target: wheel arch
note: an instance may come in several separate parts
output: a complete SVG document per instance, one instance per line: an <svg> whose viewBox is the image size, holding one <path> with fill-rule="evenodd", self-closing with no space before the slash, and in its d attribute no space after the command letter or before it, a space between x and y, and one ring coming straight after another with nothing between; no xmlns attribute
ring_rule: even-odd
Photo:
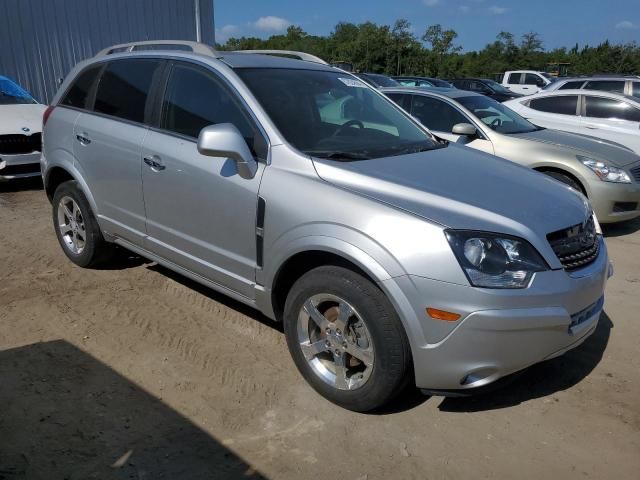
<svg viewBox="0 0 640 480"><path fill-rule="evenodd" d="M93 196L81 173L76 166L76 163L71 155L65 152L59 152L55 162L48 161L43 179L46 195L51 202L55 191L59 185L65 181L74 180L76 181L89 203L96 218L98 214L97 205Z"/></svg>
<svg viewBox="0 0 640 480"><path fill-rule="evenodd" d="M575 172L570 169L561 166L555 165L542 165L533 167L533 169L541 173L552 172L562 174L567 176L576 182L581 188L583 194L588 198L589 194L588 190L586 186L586 182Z"/></svg>

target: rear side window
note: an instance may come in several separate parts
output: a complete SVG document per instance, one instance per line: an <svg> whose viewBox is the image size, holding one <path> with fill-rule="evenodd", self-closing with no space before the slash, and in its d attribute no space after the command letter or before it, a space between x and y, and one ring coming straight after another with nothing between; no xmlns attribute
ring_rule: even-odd
<svg viewBox="0 0 640 480"><path fill-rule="evenodd" d="M386 95L390 98L402 108L406 110L406 111L410 111L411 105L411 95L395 93L391 93Z"/></svg>
<svg viewBox="0 0 640 480"><path fill-rule="evenodd" d="M524 84L529 85L543 85L544 83L542 79L537 75L529 73L528 72L525 76Z"/></svg>
<svg viewBox="0 0 640 480"><path fill-rule="evenodd" d="M584 83L584 81L580 80L582 81L571 81L567 82L559 87L558 89L560 90L575 89L580 89Z"/></svg>
<svg viewBox="0 0 640 480"><path fill-rule="evenodd" d="M93 86L102 65L94 65L81 73L75 80L72 85L63 98L60 103L63 105L81 108L85 108L90 91Z"/></svg>
<svg viewBox="0 0 640 480"><path fill-rule="evenodd" d="M470 123L468 119L453 107L443 101L436 99L417 95L413 97L411 113L414 117L418 118L423 125L427 126L431 130L450 133L455 125L461 123Z"/></svg>
<svg viewBox="0 0 640 480"><path fill-rule="evenodd" d="M578 99L578 95L564 95L562 96L546 97L530 100L529 107L535 110L550 113L566 115L576 115Z"/></svg>
<svg viewBox="0 0 640 480"><path fill-rule="evenodd" d="M640 98L640 82L632 82L632 95L637 98Z"/></svg>
<svg viewBox="0 0 640 480"><path fill-rule="evenodd" d="M263 137L257 132L255 127L238 103L234 99L232 93L217 80L213 74L199 67L177 63L172 69L163 102L161 120L161 128L179 134L194 138L198 137L202 129L210 125L225 123L232 123L242 134L253 153L260 158L266 158L267 147Z"/></svg>
<svg viewBox="0 0 640 480"><path fill-rule="evenodd" d="M521 74L519 73L511 73L509 76L508 80L508 84L519 84L520 82Z"/></svg>
<svg viewBox="0 0 640 480"><path fill-rule="evenodd" d="M640 121L640 111L629 104L613 99L598 97L586 97L586 117L609 119L622 119L636 122Z"/></svg>
<svg viewBox="0 0 640 480"><path fill-rule="evenodd" d="M145 123L145 110L147 99L155 74L161 64L160 60L144 59L125 59L110 62L104 71L99 82L96 94L94 109L97 112L106 114L134 122Z"/></svg>
<svg viewBox="0 0 640 480"><path fill-rule="evenodd" d="M585 89L596 90L610 92L620 93L624 93L625 85L625 81L607 81L599 80L597 81L590 81L585 85Z"/></svg>

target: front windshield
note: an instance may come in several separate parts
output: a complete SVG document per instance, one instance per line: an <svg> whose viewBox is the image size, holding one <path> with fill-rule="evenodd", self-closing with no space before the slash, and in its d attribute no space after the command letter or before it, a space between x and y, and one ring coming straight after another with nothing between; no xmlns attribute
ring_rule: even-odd
<svg viewBox="0 0 640 480"><path fill-rule="evenodd" d="M542 129L529 122L518 114L502 104L488 97L482 96L469 96L455 99L461 104L475 115L481 121L493 130L499 133L506 134L526 133L536 131Z"/></svg>
<svg viewBox="0 0 640 480"><path fill-rule="evenodd" d="M345 73L320 70L286 69L243 69L235 70L261 104L276 126L289 143L302 152L312 156L344 160L357 160L412 153L442 146L415 123L388 99L369 87L360 80Z"/></svg>
<svg viewBox="0 0 640 480"><path fill-rule="evenodd" d="M495 81L488 79L482 80L493 90L497 93L501 93L506 94L513 95L514 92L508 89L501 84Z"/></svg>
<svg viewBox="0 0 640 480"><path fill-rule="evenodd" d="M31 104L36 103L29 93L16 84L16 83L5 77L0 76L0 105L25 104Z"/></svg>

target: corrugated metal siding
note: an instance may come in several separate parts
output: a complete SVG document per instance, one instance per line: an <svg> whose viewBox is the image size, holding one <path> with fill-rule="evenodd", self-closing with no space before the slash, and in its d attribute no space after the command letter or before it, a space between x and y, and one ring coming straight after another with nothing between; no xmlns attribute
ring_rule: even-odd
<svg viewBox="0 0 640 480"><path fill-rule="evenodd" d="M0 74L14 79L43 103L48 103L54 95L58 86L57 79L64 78L76 63L93 55L107 46L132 41L169 39L196 40L195 0L0 0ZM215 43L213 0L199 0L202 42L212 45Z"/></svg>

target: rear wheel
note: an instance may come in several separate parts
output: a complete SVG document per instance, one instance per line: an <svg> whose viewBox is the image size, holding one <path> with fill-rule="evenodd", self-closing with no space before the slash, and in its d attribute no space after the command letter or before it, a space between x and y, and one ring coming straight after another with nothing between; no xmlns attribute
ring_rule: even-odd
<svg viewBox="0 0 640 480"><path fill-rule="evenodd" d="M53 222L57 238L64 252L71 261L77 265L83 267L95 266L108 259L113 251L113 246L104 240L96 219L84 194L78 186L76 181L66 181L58 186L54 194L52 202L53 208Z"/></svg>
<svg viewBox="0 0 640 480"><path fill-rule="evenodd" d="M290 352L299 371L315 390L331 401L345 408L356 411L368 411L381 407L401 391L406 384L410 366L410 351L407 338L400 320L385 295L365 277L342 267L326 266L314 269L303 276L292 287L285 304L284 327Z"/></svg>

